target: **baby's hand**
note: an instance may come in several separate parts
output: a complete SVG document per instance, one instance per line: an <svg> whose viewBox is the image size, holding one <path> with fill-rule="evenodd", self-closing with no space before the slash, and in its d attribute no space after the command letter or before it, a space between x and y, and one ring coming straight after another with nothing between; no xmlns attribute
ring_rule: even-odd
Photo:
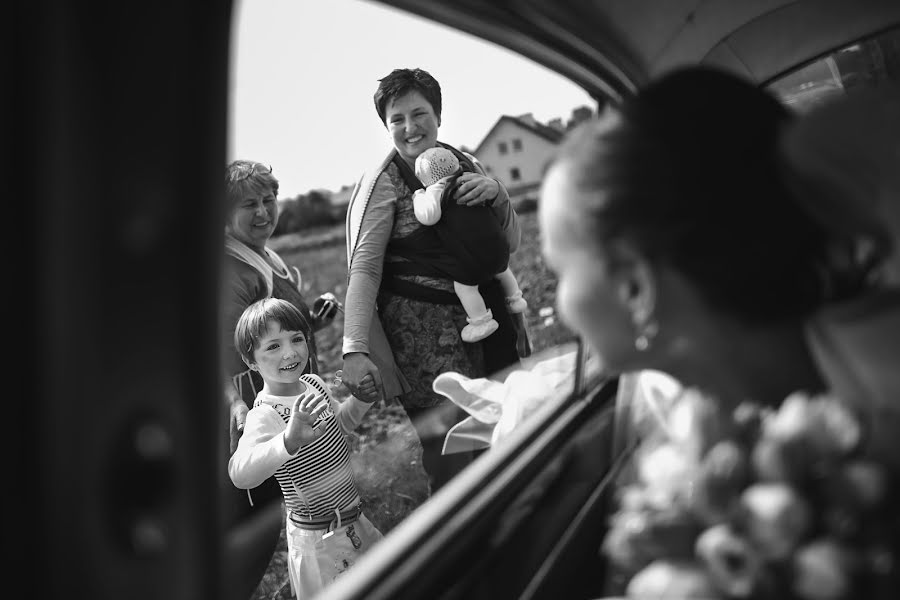
<svg viewBox="0 0 900 600"><path fill-rule="evenodd" d="M284 436L285 447L289 454L294 454L302 447L309 444L319 437L325 431L320 427L313 428L313 425L319 417L328 407L328 401L325 394L309 391L299 396L294 403Z"/></svg>
<svg viewBox="0 0 900 600"><path fill-rule="evenodd" d="M447 179L442 179L429 186L429 190L431 190L435 197L440 198L443 194L447 184Z"/></svg>

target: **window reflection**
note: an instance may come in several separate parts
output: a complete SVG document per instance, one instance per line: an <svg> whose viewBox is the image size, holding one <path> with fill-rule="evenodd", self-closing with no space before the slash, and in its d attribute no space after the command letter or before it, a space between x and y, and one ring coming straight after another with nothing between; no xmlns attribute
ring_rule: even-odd
<svg viewBox="0 0 900 600"><path fill-rule="evenodd" d="M329 291L342 303L346 301L347 273L344 220L354 183L372 159L356 162L353 152L376 136L379 147L388 139L370 106L377 79L394 68L408 66L409 56L406 47L379 64L391 47L384 43L363 60L354 49L345 56L337 49L328 57L329 71L342 73L341 87L348 86L347 94L295 94L290 91L297 82L322 81L325 90L336 87L305 62L282 74L267 72L272 63L289 64L304 40L292 40L289 47L276 46L284 38L271 30L290 19L274 17L271 11L290 10L283 4L245 0L238 15L248 23L264 23L265 36L254 35L260 28L238 24L234 66L231 158L259 159L271 164L279 175L279 222L267 245L302 274L301 294L311 299ZM574 335L559 321L555 312L556 278L542 260L536 210L540 168L558 136L550 135L542 144L516 136L470 150L512 194L521 230L521 245L509 261L529 305L525 318L534 353L513 369L464 384L487 395L487 400L515 397L514 410L495 411L496 421L471 428L482 440L473 450L488 452L528 423L540 410L551 410L569 398L576 380L577 349ZM422 462L421 439L397 399L377 401L349 439L353 472L365 514L380 532L387 535L433 495ZM547 94L531 97L506 86L489 95L491 99L507 97L499 106L482 100L474 108L464 103L468 96L453 78L461 78L471 87L471 73L465 61L453 60L452 67L434 65L431 70L444 87L444 114L440 140L460 146L484 140L504 114L529 114L533 128L556 121L557 130L565 129L561 117L587 118L594 113L592 98L569 82L559 91L560 77L522 58L522 68L532 69L527 85L549 90ZM343 323L340 315L333 324L316 332L320 377L332 383L342 364ZM343 11L332 22L323 9L315 16L324 31L334 25L333 39L347 36L357 26L368 32L372 26L363 22L383 17L374 5L342 1L356 9ZM283 534L268 573L253 598L270 598L287 593ZM507 52L477 39L470 42L454 32L456 52L473 52L483 61L506 60ZM448 414L447 407L418 416L426 423L434 422L435 439L444 442L447 420L452 427L472 416L466 412ZM337 164L344 168L331 192L320 172ZM297 160L283 151L285 139L292 149L303 148L312 156ZM397 30L409 30L410 16L393 12ZM516 159L515 165L488 164L494 153ZM338 401L348 400L350 391L338 383L331 388ZM356 139L334 135L334 119L339 118L342 131L356 132ZM320 95L328 99L323 107L298 109ZM477 130L460 134L462 124L481 122ZM280 61L250 59L255 53L266 56L280 55ZM296 121L304 121L302 134L291 133ZM359 99L348 108L337 102L349 97ZM264 139L250 139L258 131L270 131ZM297 113L317 115L312 119L294 119ZM319 124L326 124L326 136L319 139ZM277 81L280 93L272 94L271 81ZM290 8L302 16L303 2ZM416 21L419 27L436 28L435 24ZM430 61L417 49L416 60ZM541 105L554 98L555 106Z"/></svg>
<svg viewBox="0 0 900 600"><path fill-rule="evenodd" d="M895 85L900 84L900 30L896 29L875 37L850 45L783 76L769 84L769 89L778 95L786 105L799 112L804 112L831 99L861 89L879 87L889 83Z"/></svg>

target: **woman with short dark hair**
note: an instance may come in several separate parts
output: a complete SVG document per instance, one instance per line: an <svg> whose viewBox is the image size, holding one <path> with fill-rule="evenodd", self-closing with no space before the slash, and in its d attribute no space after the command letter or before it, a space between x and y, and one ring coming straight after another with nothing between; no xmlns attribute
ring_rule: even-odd
<svg viewBox="0 0 900 600"><path fill-rule="evenodd" d="M349 278L344 326L343 382L353 391L367 375L375 376L387 399L399 398L417 431L423 447L423 464L434 492L473 459L470 453L441 455L445 432L463 417L459 409L431 388L436 375L450 370L472 377L483 377L517 362L517 338L525 335L523 315L510 316L500 285L491 283L482 286L482 294L501 328L486 339L473 343L461 342L460 332L466 324L466 314L454 291L452 278L436 267L433 259L445 251L430 229L416 221L412 193L421 186L414 173L415 160L425 149L441 146L452 150L467 167L455 196L456 204L480 207L489 206L511 253L517 249L521 231L504 185L488 176L476 158L437 140L441 121L442 99L439 83L422 69L396 69L381 80L374 96L375 108L393 143L393 150L362 177L353 193L347 215L347 233Z"/></svg>

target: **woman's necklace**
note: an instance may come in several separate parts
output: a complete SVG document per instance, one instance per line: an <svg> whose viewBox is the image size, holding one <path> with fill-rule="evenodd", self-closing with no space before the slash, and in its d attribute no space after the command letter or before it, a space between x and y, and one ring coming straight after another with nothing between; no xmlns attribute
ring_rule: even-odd
<svg viewBox="0 0 900 600"><path fill-rule="evenodd" d="M263 256L266 262L272 269L273 273L284 279L285 278L289 277L289 271L286 265L280 261L275 260L266 249Z"/></svg>

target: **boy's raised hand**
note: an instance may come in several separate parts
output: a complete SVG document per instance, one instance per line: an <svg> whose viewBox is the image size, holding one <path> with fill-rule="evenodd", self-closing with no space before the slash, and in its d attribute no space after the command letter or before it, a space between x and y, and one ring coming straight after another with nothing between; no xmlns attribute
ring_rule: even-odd
<svg viewBox="0 0 900 600"><path fill-rule="evenodd" d="M295 454L301 447L309 444L319 437L322 433L318 428L313 428L314 424L319 417L328 407L328 400L324 394L313 391L309 391L302 394L295 400L284 436L285 447L289 454Z"/></svg>

